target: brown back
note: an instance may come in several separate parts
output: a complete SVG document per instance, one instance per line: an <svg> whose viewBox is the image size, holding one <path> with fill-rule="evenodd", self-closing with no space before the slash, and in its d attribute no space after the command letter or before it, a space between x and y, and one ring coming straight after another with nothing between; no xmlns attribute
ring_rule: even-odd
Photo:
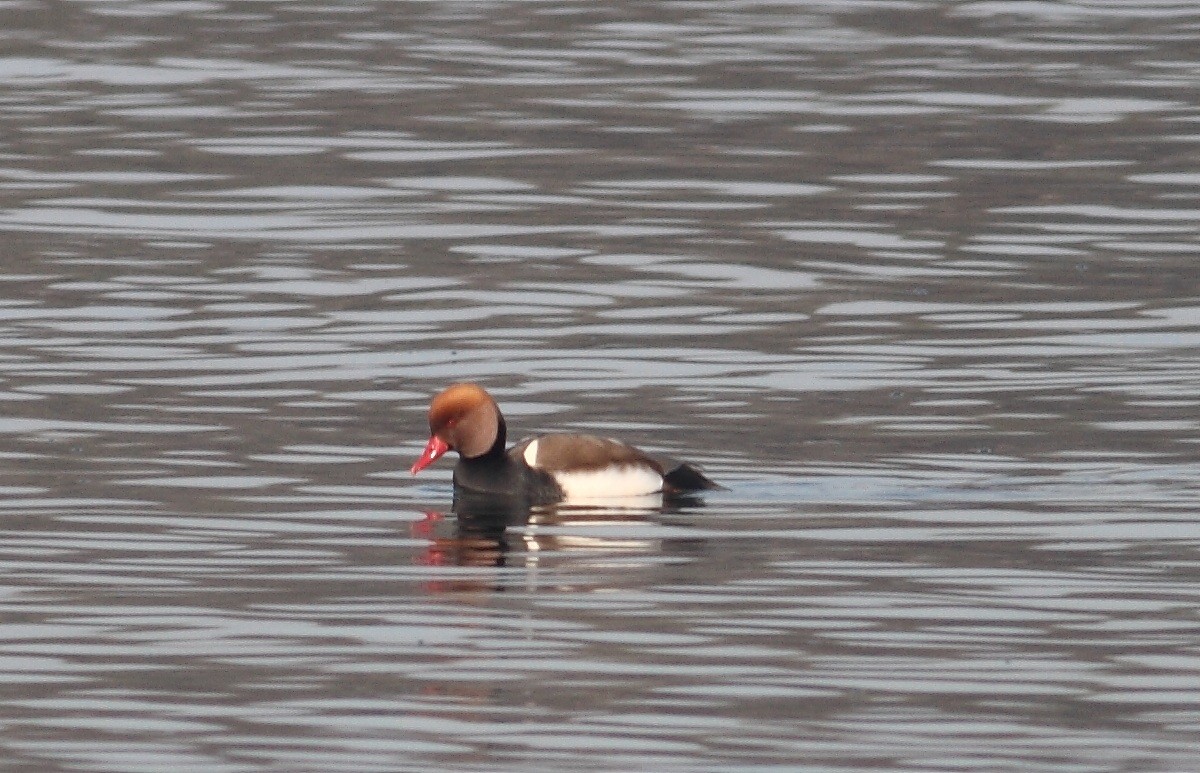
<svg viewBox="0 0 1200 773"><path fill-rule="evenodd" d="M648 467L662 473L662 466L638 449L611 439L581 434L552 434L524 440L513 449L513 454L522 454L533 439L538 441L537 457L534 466L549 472L598 470L611 465L624 466L628 465Z"/></svg>

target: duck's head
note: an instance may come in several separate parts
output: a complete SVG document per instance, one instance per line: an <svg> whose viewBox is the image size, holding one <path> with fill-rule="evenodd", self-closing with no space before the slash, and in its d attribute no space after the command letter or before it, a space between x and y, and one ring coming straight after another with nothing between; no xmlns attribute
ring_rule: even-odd
<svg viewBox="0 0 1200 773"><path fill-rule="evenodd" d="M448 451L454 450L467 459L480 457L498 447L503 448L504 438L504 421L497 404L483 388L474 383L458 383L447 388L432 399L429 414L430 438L423 452L410 469L415 474L431 464Z"/></svg>

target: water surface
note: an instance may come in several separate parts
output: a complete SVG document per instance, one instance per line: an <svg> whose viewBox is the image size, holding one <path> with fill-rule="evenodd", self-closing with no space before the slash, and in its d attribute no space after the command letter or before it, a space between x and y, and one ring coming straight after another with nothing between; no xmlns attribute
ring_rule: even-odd
<svg viewBox="0 0 1200 773"><path fill-rule="evenodd" d="M1191 771L1200 766L1197 407L1200 361L1197 51L1200 15L1183 4L854 2L769 5L725 2L384 4L11 2L3 7L0 172L0 400L0 611L0 752L12 770L230 771L855 770ZM698 462L729 489L680 506L543 510L504 529L453 513L448 463L413 480L406 471L426 440L425 404L448 381L482 381L501 401L514 436L555 428L606 433Z"/></svg>

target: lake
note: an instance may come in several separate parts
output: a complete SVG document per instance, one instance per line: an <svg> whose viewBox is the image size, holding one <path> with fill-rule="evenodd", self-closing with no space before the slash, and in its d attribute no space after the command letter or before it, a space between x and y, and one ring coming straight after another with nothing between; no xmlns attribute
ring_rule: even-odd
<svg viewBox="0 0 1200 773"><path fill-rule="evenodd" d="M1200 413L1200 9L1167 2L422 2L414 3L16 2L1 5L0 109L0 442L3 539L0 543L0 756L10 771L928 771L1179 772L1200 769ZM605 434L696 462L727 488L684 503L545 508L502 522L455 510L447 461L412 478L432 394L463 379L484 383L505 409L511 438L557 429Z"/></svg>

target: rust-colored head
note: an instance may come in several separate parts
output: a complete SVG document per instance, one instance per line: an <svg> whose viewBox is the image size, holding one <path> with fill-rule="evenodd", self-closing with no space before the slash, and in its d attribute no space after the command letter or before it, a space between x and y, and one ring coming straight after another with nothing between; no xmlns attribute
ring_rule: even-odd
<svg viewBox="0 0 1200 773"><path fill-rule="evenodd" d="M423 453L410 470L414 474L425 468L449 450L457 451L462 457L470 459L481 456L504 442L504 423L497 404L483 388L473 383L459 383L446 388L433 399L429 412L430 439Z"/></svg>

